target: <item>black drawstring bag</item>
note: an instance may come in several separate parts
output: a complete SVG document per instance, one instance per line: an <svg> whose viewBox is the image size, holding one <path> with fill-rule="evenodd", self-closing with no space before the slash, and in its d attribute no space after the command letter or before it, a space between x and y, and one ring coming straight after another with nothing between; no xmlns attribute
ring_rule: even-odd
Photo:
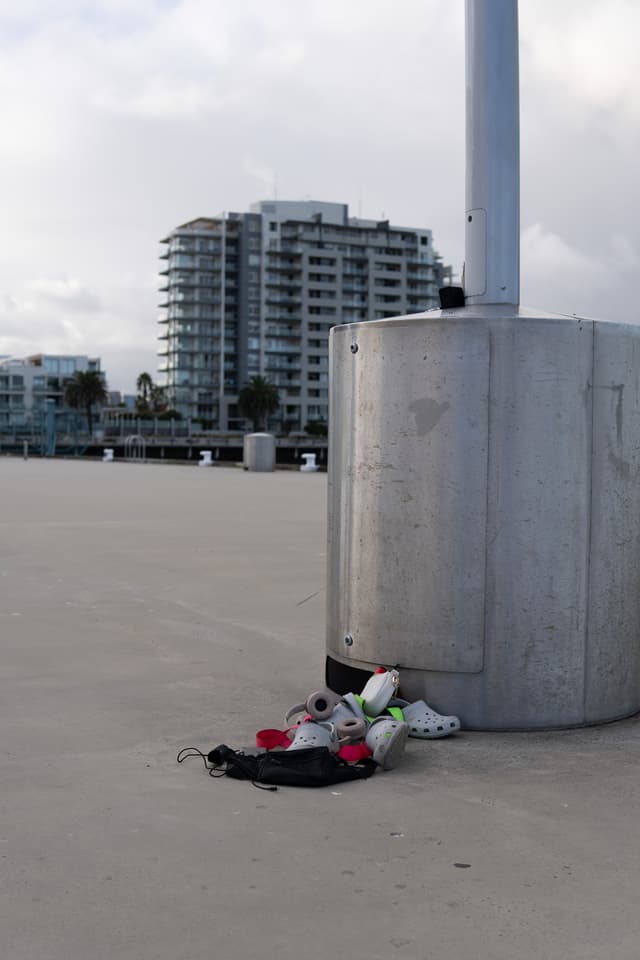
<svg viewBox="0 0 640 960"><path fill-rule="evenodd" d="M254 785L263 789L274 790L279 786L322 787L370 777L375 772L377 764L368 757L356 764L348 763L330 752L327 747L312 747L289 751L274 751L254 755L236 751L225 745L219 745L206 755L194 747L183 748L178 755L176 762L180 763L189 757L198 756L202 758L211 777L226 776L241 780L250 780Z"/></svg>

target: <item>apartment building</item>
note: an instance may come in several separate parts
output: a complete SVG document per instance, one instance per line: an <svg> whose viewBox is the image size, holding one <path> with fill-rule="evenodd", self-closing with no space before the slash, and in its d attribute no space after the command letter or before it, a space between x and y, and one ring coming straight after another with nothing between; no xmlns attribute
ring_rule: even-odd
<svg viewBox="0 0 640 960"><path fill-rule="evenodd" d="M161 330L160 373L164 375L170 406L216 429L227 430L245 426L237 405L238 391L255 375L263 376L278 387L281 405L270 426L276 430L302 430L308 422L328 419L328 332L333 325L419 312L438 305L438 289L449 272L434 249L431 229L394 226L387 222L349 217L348 205L313 201L265 201L252 205L249 212L199 218L177 227L164 240Z"/></svg>
<svg viewBox="0 0 640 960"><path fill-rule="evenodd" d="M100 359L81 355L47 355L40 354L21 359L6 357L0 358L0 432L12 430L40 431L43 427L47 399L54 399L57 410L64 412L64 392L66 383L76 371L100 371ZM75 412L66 410L69 420L79 415Z"/></svg>

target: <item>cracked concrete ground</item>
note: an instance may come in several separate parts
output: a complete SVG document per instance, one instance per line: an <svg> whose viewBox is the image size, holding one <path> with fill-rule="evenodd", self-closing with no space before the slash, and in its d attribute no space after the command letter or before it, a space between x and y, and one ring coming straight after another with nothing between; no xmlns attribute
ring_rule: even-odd
<svg viewBox="0 0 640 960"><path fill-rule="evenodd" d="M530 734L470 734L428 743L409 741L407 756L398 770L334 789L261 791L247 783L210 779L196 760L175 764L179 747L249 744L259 727L280 725L286 708L323 683L326 476L287 472L252 474L230 468L8 459L0 460L0 613L2 765L0 779L0 956L5 960L188 960L321 957L516 960L637 960L639 950L637 801L640 783L639 719L584 730Z"/></svg>

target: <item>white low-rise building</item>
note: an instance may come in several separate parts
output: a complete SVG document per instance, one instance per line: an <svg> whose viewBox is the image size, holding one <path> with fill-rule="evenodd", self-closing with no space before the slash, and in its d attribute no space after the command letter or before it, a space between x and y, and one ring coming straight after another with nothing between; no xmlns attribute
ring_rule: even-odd
<svg viewBox="0 0 640 960"><path fill-rule="evenodd" d="M100 371L100 359L81 355L56 355L38 354L23 359L4 357L0 359L0 433L17 430L38 431L43 427L47 399L53 399L59 412L68 412L70 420L82 414L78 411L72 411L64 405L64 393L66 384L76 372Z"/></svg>

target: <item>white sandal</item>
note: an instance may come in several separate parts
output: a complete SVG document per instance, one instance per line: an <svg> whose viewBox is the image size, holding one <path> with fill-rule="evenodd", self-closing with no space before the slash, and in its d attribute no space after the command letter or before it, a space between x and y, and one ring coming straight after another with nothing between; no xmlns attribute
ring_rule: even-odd
<svg viewBox="0 0 640 960"><path fill-rule="evenodd" d="M394 706L400 706L403 716L409 728L408 736L413 738L428 739L441 738L461 730L460 719L456 716L448 716L440 715L422 700L412 703L396 698L390 703Z"/></svg>

